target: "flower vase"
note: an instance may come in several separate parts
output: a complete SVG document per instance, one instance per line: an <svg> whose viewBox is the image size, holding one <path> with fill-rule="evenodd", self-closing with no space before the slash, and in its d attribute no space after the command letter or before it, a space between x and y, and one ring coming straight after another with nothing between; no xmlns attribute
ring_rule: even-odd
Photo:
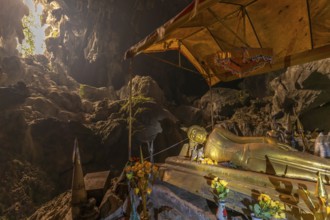
<svg viewBox="0 0 330 220"><path fill-rule="evenodd" d="M218 207L216 215L217 219L218 220L227 220L227 213L226 208L225 206L226 202L221 200L222 201L218 201Z"/></svg>
<svg viewBox="0 0 330 220"><path fill-rule="evenodd" d="M143 191L141 195L142 200L142 204L143 208L140 218L141 216L141 220L148 220L149 218L149 216L147 208L147 202L146 193L147 195L146 191Z"/></svg>
<svg viewBox="0 0 330 220"><path fill-rule="evenodd" d="M251 214L252 220L263 220L263 219L255 216L254 213Z"/></svg>

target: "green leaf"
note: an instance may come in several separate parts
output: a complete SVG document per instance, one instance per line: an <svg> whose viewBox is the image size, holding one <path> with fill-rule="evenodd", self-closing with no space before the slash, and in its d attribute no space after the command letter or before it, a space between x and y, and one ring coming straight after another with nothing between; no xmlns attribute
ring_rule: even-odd
<svg viewBox="0 0 330 220"><path fill-rule="evenodd" d="M269 219L273 216L268 212L264 213L263 219L264 218L265 219Z"/></svg>
<svg viewBox="0 0 330 220"><path fill-rule="evenodd" d="M126 176L128 180L131 180L133 177L133 173L127 173Z"/></svg>
<svg viewBox="0 0 330 220"><path fill-rule="evenodd" d="M258 215L261 211L261 207L257 204L255 204L254 207L254 213Z"/></svg>

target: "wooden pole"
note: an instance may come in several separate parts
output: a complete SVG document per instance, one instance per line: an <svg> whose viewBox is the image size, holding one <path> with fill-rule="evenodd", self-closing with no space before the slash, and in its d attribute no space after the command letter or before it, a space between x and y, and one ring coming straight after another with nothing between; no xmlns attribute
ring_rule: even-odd
<svg viewBox="0 0 330 220"><path fill-rule="evenodd" d="M209 88L210 92L210 96L211 108L211 125L213 131L214 125L214 118L213 105L213 101L212 88L210 84Z"/></svg>
<svg viewBox="0 0 330 220"><path fill-rule="evenodd" d="M130 160L132 156L131 154L132 152L132 91L132 68L133 62L131 58L129 68L129 123L128 144L128 159Z"/></svg>
<svg viewBox="0 0 330 220"><path fill-rule="evenodd" d="M210 109L211 117L211 127L213 131L214 125L214 120L213 103L213 99L212 84L212 80L211 75L207 66L203 63L203 67L206 71L208 78L207 77L209 89L210 95L210 101L211 105Z"/></svg>

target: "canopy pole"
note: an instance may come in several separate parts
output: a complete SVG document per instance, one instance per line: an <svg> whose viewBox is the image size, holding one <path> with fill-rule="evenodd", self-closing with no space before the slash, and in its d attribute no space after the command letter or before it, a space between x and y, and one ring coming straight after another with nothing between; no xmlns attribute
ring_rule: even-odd
<svg viewBox="0 0 330 220"><path fill-rule="evenodd" d="M132 156L131 154L132 152L132 92L133 94L132 87L132 73L133 59L130 60L129 69L129 125L128 142L128 159L130 160Z"/></svg>
<svg viewBox="0 0 330 220"><path fill-rule="evenodd" d="M306 0L306 3L308 15L309 27L310 37L311 49L314 49L314 43L313 38L312 25L311 16L310 9L310 5L308 0Z"/></svg>
<svg viewBox="0 0 330 220"><path fill-rule="evenodd" d="M209 88L210 96L211 110L210 108L211 114L211 127L213 131L214 125L214 119L213 104L213 98L212 85L211 76L209 72L207 72L208 74L209 84L208 82Z"/></svg>
<svg viewBox="0 0 330 220"><path fill-rule="evenodd" d="M243 30L244 40L246 43L246 25L245 12L245 8L246 7L242 6L242 10L243 24Z"/></svg>
<svg viewBox="0 0 330 220"><path fill-rule="evenodd" d="M178 44L178 58L179 60L178 59L179 67L181 67L181 41L179 41Z"/></svg>
<svg viewBox="0 0 330 220"><path fill-rule="evenodd" d="M210 84L209 87L210 95L211 109L211 127L213 131L214 125L214 120L213 105L213 97L212 92L213 94L212 90L212 86Z"/></svg>

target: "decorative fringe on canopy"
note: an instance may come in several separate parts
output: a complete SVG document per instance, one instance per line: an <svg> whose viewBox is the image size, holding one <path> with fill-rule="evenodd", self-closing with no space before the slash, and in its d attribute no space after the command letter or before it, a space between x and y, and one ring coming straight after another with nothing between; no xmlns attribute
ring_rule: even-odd
<svg viewBox="0 0 330 220"><path fill-rule="evenodd" d="M231 73L239 75L241 77L246 73L250 72L263 67L268 63L271 63L272 59L272 49L266 48L242 48L240 49L234 49L230 51L220 51L210 56L211 60L211 65L214 65L214 67L218 68L220 67L231 72Z"/></svg>

